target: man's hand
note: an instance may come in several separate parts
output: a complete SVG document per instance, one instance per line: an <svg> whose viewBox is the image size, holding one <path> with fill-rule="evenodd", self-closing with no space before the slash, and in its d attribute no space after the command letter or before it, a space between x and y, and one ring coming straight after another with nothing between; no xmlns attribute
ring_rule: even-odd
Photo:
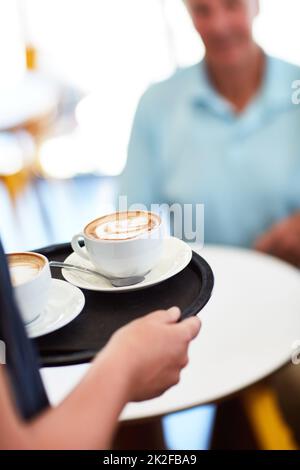
<svg viewBox="0 0 300 470"><path fill-rule="evenodd" d="M276 224L267 232L256 241L255 248L259 251L267 253L277 257L294 265L300 268L300 213L298 213Z"/></svg>
<svg viewBox="0 0 300 470"><path fill-rule="evenodd" d="M198 335L201 325L200 320L196 317L191 318L177 324L181 311L175 307L166 311L158 311L134 321L116 332L111 339L107 346L110 357L115 361L119 361L121 374L127 374L129 381L129 401L141 401L159 396L169 388L179 382L180 372L188 364L188 347L191 341Z"/></svg>

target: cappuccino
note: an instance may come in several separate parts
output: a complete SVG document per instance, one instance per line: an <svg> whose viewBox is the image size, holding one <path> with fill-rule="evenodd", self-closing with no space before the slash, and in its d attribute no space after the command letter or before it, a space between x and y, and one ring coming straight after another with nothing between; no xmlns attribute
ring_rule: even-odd
<svg viewBox="0 0 300 470"><path fill-rule="evenodd" d="M37 277L37 276L45 266L45 260L37 254L27 253L16 253L8 255L8 260L12 283L14 287L15 287L32 280Z"/></svg>
<svg viewBox="0 0 300 470"><path fill-rule="evenodd" d="M164 232L162 221L159 215L152 212L142 211L135 211L119 212L101 217L91 222L84 228L83 232L73 236L71 244L74 252L82 258L91 262L99 273L107 277L111 277L124 278L134 276L144 275L150 271L156 264L159 260L162 254Z"/></svg>
<svg viewBox="0 0 300 470"><path fill-rule="evenodd" d="M130 211L128 212L117 212L97 219L89 224L84 231L86 236L90 237L97 240L106 240L117 241L133 239L152 231L160 225L161 221L160 217L152 212L140 211Z"/></svg>
<svg viewBox="0 0 300 470"><path fill-rule="evenodd" d="M48 295L50 291L51 283L51 274L48 259L41 254L29 252L24 252L20 253L12 253L7 255L8 263L15 296L17 303L25 324L29 324L38 317L43 311L48 301Z"/></svg>

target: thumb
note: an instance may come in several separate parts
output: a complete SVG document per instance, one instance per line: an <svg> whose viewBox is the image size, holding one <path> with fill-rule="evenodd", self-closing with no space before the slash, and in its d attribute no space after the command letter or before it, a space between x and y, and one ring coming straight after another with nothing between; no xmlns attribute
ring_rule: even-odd
<svg viewBox="0 0 300 470"><path fill-rule="evenodd" d="M196 316L187 319L183 321L176 326L182 334L185 339L189 342L196 338L201 328L201 323L200 319Z"/></svg>
<svg viewBox="0 0 300 470"><path fill-rule="evenodd" d="M148 315L153 319L159 321L163 323L170 324L175 323L179 320L181 315L181 311L179 307L173 307L167 310L160 310L150 314Z"/></svg>

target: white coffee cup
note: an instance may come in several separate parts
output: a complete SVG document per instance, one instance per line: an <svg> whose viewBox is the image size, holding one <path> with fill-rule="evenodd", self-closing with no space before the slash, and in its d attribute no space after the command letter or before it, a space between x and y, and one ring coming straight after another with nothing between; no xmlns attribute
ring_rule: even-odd
<svg viewBox="0 0 300 470"><path fill-rule="evenodd" d="M40 254L31 252L21 252L8 254L8 261L12 282L14 289L15 298L25 324L28 324L35 320L43 311L48 301L51 284L51 274L48 259L44 256Z"/></svg>
<svg viewBox="0 0 300 470"><path fill-rule="evenodd" d="M162 256L163 240L164 236L162 222L160 216L151 212L143 211L129 211L127 212L117 212L99 218L91 222L84 228L83 232L74 236L71 243L74 251L80 256L86 260L90 260L98 272L108 277L123 278L133 276L144 275L154 267ZM81 247L79 243L83 239L85 247Z"/></svg>

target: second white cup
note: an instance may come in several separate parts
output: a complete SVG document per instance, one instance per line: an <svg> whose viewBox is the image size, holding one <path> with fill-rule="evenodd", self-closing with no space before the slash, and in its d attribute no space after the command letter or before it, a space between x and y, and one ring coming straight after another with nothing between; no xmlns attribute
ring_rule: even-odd
<svg viewBox="0 0 300 470"><path fill-rule="evenodd" d="M49 293L51 285L51 274L48 259L44 256L40 254L31 252L21 252L19 253L12 253L7 256L12 281L14 289L15 298L25 324L29 324L42 314L49 298Z"/></svg>

